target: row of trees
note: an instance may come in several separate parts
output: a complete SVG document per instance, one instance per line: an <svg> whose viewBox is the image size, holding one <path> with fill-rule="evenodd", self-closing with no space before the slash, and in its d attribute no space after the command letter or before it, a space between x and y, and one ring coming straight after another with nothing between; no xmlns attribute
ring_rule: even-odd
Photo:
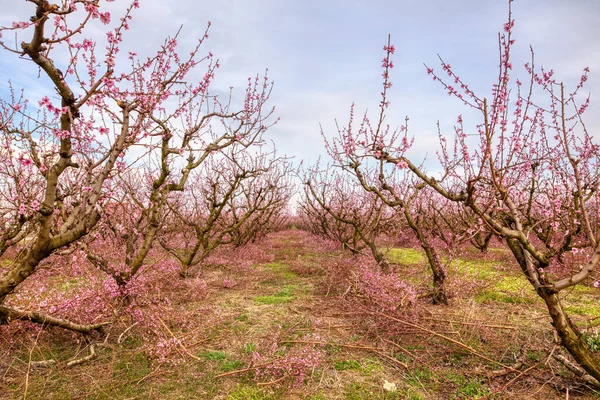
<svg viewBox="0 0 600 400"><path fill-rule="evenodd" d="M427 73L453 97L481 117L470 124L458 115L452 141L440 132L440 149L437 154L438 164L427 164L435 173L429 173L423 165L406 155L414 142L409 135L407 122L396 130L388 124L390 78L395 48L389 41L384 47L383 80L378 116L373 117L366 112L357 123L353 106L347 123L338 125L338 132L331 141L324 132L326 149L335 164L324 171L317 166L311 168L301 177L306 188L302 206L303 214L313 231L338 241L354 252L368 247L383 269L389 268L377 247L376 238L391 225L410 227L425 252L434 280L433 302L445 303L447 298L444 287L446 272L439 250L451 255L460 244L469 242L484 251L494 236L507 246L524 275L545 304L562 344L589 375L600 381L600 361L586 344L581 331L568 315L562 300L563 293L576 285L598 285L595 271L600 261L599 224L600 147L586 127L583 117L589 103L589 96L580 95L590 69L585 68L579 81L571 91L553 77L553 71L536 67L533 50L530 62L524 65L528 80L514 79L511 52L515 41L512 36L514 25L509 2L509 18L498 38L500 54L498 81L494 83L489 96L476 94L448 63L440 58L442 73L426 66Z"/></svg>
<svg viewBox="0 0 600 400"><path fill-rule="evenodd" d="M10 302L24 282L35 285L37 271L46 263L77 252L86 254L83 260L114 279L123 296L132 294L127 285L147 262L149 251L161 247L180 262L180 274L185 277L217 247L224 244L240 246L257 239L283 222L292 188L289 178L290 162L268 150L262 134L275 122L272 107L267 106L272 87L267 75L250 78L242 98L214 96L209 89L219 64L212 54L201 52L207 33L183 57L178 35L167 38L153 55L139 58L133 51L124 56L121 45L138 1L133 1L115 24L109 12L101 12L99 1L77 0L57 6L45 0L33 0L32 18L0 29L3 35L12 31L23 40L18 49L0 41L5 53L30 60L46 80L39 83L39 90L58 95L34 99L10 86L11 97L0 100L1 157L0 255L4 261L0 276L0 325L20 318L85 332L101 328L102 323L86 325L49 315L38 309L21 309ZM104 43L83 37L85 32L99 23L109 26Z"/></svg>
<svg viewBox="0 0 600 400"><path fill-rule="evenodd" d="M35 99L9 85L9 96L0 100L0 197L0 325L20 318L89 333L104 323L82 324L44 313L42 309L21 309L12 302L25 282L34 286L42 265L75 254L74 263L83 260L113 280L122 299L131 300L130 283L148 262L150 252L159 250L178 262L180 276L192 274L219 245L242 246L283 225L294 184L289 161L266 149L263 133L276 122L268 103L272 87L267 75L250 78L242 98L212 95L209 89L220 63L210 54L201 52L207 33L182 57L179 33L166 39L154 54L142 57L131 51L127 55L120 49L138 0L134 0L118 20L101 11L99 0L75 0L59 6L44 0L28 0L33 6L31 19L0 28L0 34L14 33L22 40L17 48L0 40L4 53L29 60L44 78L39 90L57 94ZM498 79L488 97L478 95L441 59L442 74L427 66L427 72L452 96L481 117L471 125L459 115L451 142L440 132L440 149L434 175L406 155L413 143L406 123L396 130L388 124L390 74L395 47L389 42L384 46L383 79L379 112L374 118L365 113L357 123L353 106L348 120L325 145L334 167L311 166L299 171L305 191L299 206L308 230L335 240L354 253L368 252L385 273L393 268L379 247L382 237L409 231L424 250L433 279L431 299L436 303L448 303L446 263L460 246L469 242L484 252L493 236L506 245L523 273L546 306L563 345L589 374L600 381L600 361L585 343L579 329L567 315L561 299L561 293L578 284L596 284L595 270L600 260L598 146L582 120L590 99L579 94L587 79L587 68L571 92L553 78L553 71L535 67L533 55L526 67L527 83L512 78L513 19L511 13L500 37L500 67ZM104 42L83 37L85 30L96 24L109 25Z"/></svg>

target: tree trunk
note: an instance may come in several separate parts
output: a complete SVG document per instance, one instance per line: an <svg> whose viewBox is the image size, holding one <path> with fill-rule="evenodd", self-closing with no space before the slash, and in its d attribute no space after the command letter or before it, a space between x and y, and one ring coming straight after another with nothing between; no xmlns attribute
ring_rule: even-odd
<svg viewBox="0 0 600 400"><path fill-rule="evenodd" d="M39 239L38 242L21 256L17 258L14 262L15 265L8 270L0 279L0 305L3 304L5 299L15 288L32 274L42 260L49 256L50 252L49 247L46 243L42 244Z"/></svg>
<svg viewBox="0 0 600 400"><path fill-rule="evenodd" d="M600 360L592 352L583 339L581 333L577 327L570 319L562 306L558 293L549 292L546 288L540 288L538 293L546 303L554 327L560 338L561 343L583 369L595 379L600 381Z"/></svg>
<svg viewBox="0 0 600 400"><path fill-rule="evenodd" d="M418 238L421 246L425 252L433 277L433 287L432 300L433 304L440 304L447 305L448 301L445 286L445 282L447 275L446 271L436 251L413 218L407 204L404 208L404 213L408 224Z"/></svg>
<svg viewBox="0 0 600 400"><path fill-rule="evenodd" d="M583 339L581 333L578 328L570 319L563 307L558 292L554 291L540 283L534 276L530 276L529 272L532 271L531 263L528 259L528 255L516 240L508 240L509 247L522 270L530 282L536 289L537 294L543 299L546 304L549 313L552 319L552 324L560 339L562 345L571 355L580 366L590 375L600 382L600 359L592 352Z"/></svg>
<svg viewBox="0 0 600 400"><path fill-rule="evenodd" d="M61 327L70 330L83 333L89 333L95 330L100 331L103 326L110 324L110 322L106 322L86 325L77 323L64 319L55 317L36 311L24 311L0 305L0 325L7 324L12 320L27 320L44 325L48 325Z"/></svg>

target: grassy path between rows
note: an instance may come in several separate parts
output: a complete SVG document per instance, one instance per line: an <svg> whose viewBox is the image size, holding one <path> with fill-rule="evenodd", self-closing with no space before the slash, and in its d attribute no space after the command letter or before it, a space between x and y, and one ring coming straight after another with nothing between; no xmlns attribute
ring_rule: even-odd
<svg viewBox="0 0 600 400"><path fill-rule="evenodd" d="M0 380L0 398L53 399L221 399L244 400L293 399L466 399L489 398L547 399L564 398L561 385L571 377L548 359L553 337L543 308L516 274L492 268L490 263L462 260L450 271L454 276L450 286L456 293L448 307L433 306L421 301L411 320L461 343L481 355L526 372L518 376L439 337L414 328L358 313L361 299L343 279L328 271L327 266L339 259L340 255L303 231L291 230L272 235L260 247L270 255L268 262L258 262L242 268L233 260L227 265L206 267L199 277L207 286L207 294L198 300L188 292L165 293L171 302L178 302L185 324L167 314L159 318L155 328L178 343L168 362L159 362L145 351L143 334L125 320L114 328L104 346L97 349L98 357L78 367L68 368L61 364L48 368L30 368L26 360L48 358L67 359L77 353L72 340L62 340L38 348L32 344L29 354L23 353L10 362ZM418 252L408 249L396 249L389 253L390 258L409 272L418 267L421 272L409 276L415 285L427 288L429 277ZM575 388L570 398L598 398L585 388ZM572 307L595 307L596 299L581 293L583 300Z"/></svg>

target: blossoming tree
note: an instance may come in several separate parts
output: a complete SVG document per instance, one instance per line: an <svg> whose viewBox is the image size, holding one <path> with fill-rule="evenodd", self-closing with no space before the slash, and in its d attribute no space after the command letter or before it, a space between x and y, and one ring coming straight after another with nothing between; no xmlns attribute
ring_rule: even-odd
<svg viewBox="0 0 600 400"><path fill-rule="evenodd" d="M524 64L528 79L526 83L514 78L511 51L515 41L512 36L514 24L509 2L509 18L498 38L500 50L500 71L489 98L477 95L449 64L440 58L443 72L439 73L426 66L428 72L448 93L466 106L478 112L482 119L474 126L474 138L469 135L470 130L461 116L456 120L454 146L449 148L446 137L440 136L441 148L438 154L442 173L433 177L406 156L407 144L406 136L389 128L382 117L372 126L366 117L359 132L345 130L341 141L344 153L355 156L358 145L362 151L360 160L371 159L382 164L409 169L426 185L448 200L458 204L478 218L478 226L472 226L470 233L481 232L476 242L485 245L486 232L491 232L506 243L522 272L546 306L561 342L579 365L572 364L561 358L571 368L588 375L588 381L599 387L600 361L587 345L580 329L568 315L562 294L577 285L590 284L598 287L597 268L600 261L598 190L600 179L598 165L600 147L584 123L583 116L589 104L589 96L579 95L588 77L589 68L585 68L579 81L571 91L554 78L554 71L535 67L533 50L530 63ZM381 104L383 114L388 105L389 73L394 47L388 43L384 48L384 87ZM363 132L370 133L369 140L363 143L360 138ZM355 168L351 156L346 168Z"/></svg>
<svg viewBox="0 0 600 400"><path fill-rule="evenodd" d="M249 79L244 99L234 106L233 98L223 99L208 94L218 64L211 53L202 54L201 45L208 36L207 31L185 56L181 56L178 34L167 39L152 56L141 58L133 51L122 57L121 45L138 2L134 0L116 22L109 12L103 12L99 1L75 0L58 6L45 0L33 0L33 15L29 21L14 22L10 27L0 27L0 35L14 31L18 37L28 37L14 48L5 40L0 42L4 56L22 57L33 62L45 80L38 85L49 93L33 105L26 93L13 90L10 98L0 99L1 169L2 190L0 248L9 264L0 270L0 323L22 318L85 332L99 328L103 324L83 325L47 315L38 310L22 310L10 305L10 297L26 279L32 279L41 262L50 256L76 243L93 229L113 202L115 182L134 173L144 177L148 183L142 199L131 199L148 225L131 260L130 276L140 268L160 226L159 219L170 193L183 190L190 173L214 153L234 144L250 147L267 127L272 110L265 107L271 88L268 78ZM83 36L97 21L108 26L104 41Z"/></svg>

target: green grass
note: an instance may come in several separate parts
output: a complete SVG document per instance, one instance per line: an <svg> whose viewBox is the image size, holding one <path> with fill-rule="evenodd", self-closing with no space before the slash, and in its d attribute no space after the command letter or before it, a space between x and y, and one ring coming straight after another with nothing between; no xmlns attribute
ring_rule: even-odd
<svg viewBox="0 0 600 400"><path fill-rule="evenodd" d="M479 280L484 280L498 278L503 275L497 268L499 262L491 261L469 261L461 259L457 259L451 263L451 269L455 269L459 274L468 277Z"/></svg>
<svg viewBox="0 0 600 400"><path fill-rule="evenodd" d="M212 361L217 361L224 360L227 358L227 354L225 352L216 350L218 351L209 351L201 352L198 356L207 360Z"/></svg>
<svg viewBox="0 0 600 400"><path fill-rule="evenodd" d="M135 393L135 387L134 383L138 380L143 378L151 372L150 366L150 362L144 353L135 353L130 355L130 357L123 357L117 361L112 372L114 378L129 383L118 389L123 395L130 395Z"/></svg>
<svg viewBox="0 0 600 400"><path fill-rule="evenodd" d="M490 388L482 384L476 380L472 379L462 386L459 387L456 392L456 398L463 399L477 399L487 395L491 393Z"/></svg>
<svg viewBox="0 0 600 400"><path fill-rule="evenodd" d="M296 280L300 276L289 268L290 266L282 262L276 262L278 261L270 263L264 264L263 263L263 267L271 271L276 272L278 278L282 278L289 281L292 280ZM280 279L272 279L274 280L269 280L262 282L268 284L271 282L280 283Z"/></svg>
<svg viewBox="0 0 600 400"><path fill-rule="evenodd" d="M239 369L245 364L239 360L233 359L229 359L229 354L219 350L214 351L209 351L201 352L198 356L208 361L216 363L218 370L225 372L233 371L234 370Z"/></svg>
<svg viewBox="0 0 600 400"><path fill-rule="evenodd" d="M590 318L600 318L600 306L593 304L591 304L585 301L580 304L572 304L565 307L566 312L576 314Z"/></svg>
<svg viewBox="0 0 600 400"><path fill-rule="evenodd" d="M470 378L455 372L449 372L444 374L444 378L457 386L457 388L454 394L451 398L456 399L477 399L491 393L491 389L475 378Z"/></svg>
<svg viewBox="0 0 600 400"><path fill-rule="evenodd" d="M279 398L272 394L268 393L264 391L260 388L255 386L243 385L243 384L237 386L227 397L228 400L275 400Z"/></svg>
<svg viewBox="0 0 600 400"><path fill-rule="evenodd" d="M339 371L350 370L361 370L362 366L358 361L354 360L342 360L344 361L339 361L334 363L334 368Z"/></svg>
<svg viewBox="0 0 600 400"><path fill-rule="evenodd" d="M480 292L476 294L474 299L479 303L496 302L500 303L517 304L531 304L535 301L528 297L530 296L524 297L516 293L509 293L497 291L497 289L488 289Z"/></svg>
<svg viewBox="0 0 600 400"><path fill-rule="evenodd" d="M246 343L244 347L243 352L246 354L251 354L257 351L257 345L254 343Z"/></svg>
<svg viewBox="0 0 600 400"><path fill-rule="evenodd" d="M423 382L427 382L431 380L434 374L428 367L424 367L422 368L417 368L412 371L408 380L409 383L416 384L419 386L423 384Z"/></svg>
<svg viewBox="0 0 600 400"><path fill-rule="evenodd" d="M228 372L240 369L242 368L244 364L242 361L238 360L223 360L223 362L221 362L218 369L224 372Z"/></svg>
<svg viewBox="0 0 600 400"><path fill-rule="evenodd" d="M276 305L290 302L296 298L294 293L296 289L296 285L285 285L282 290L272 295L258 296L254 298L254 301L261 304Z"/></svg>
<svg viewBox="0 0 600 400"><path fill-rule="evenodd" d="M425 257L422 251L417 249L409 248L392 248L387 254L388 259L392 262L408 265L412 265L419 264L425 262Z"/></svg>
<svg viewBox="0 0 600 400"><path fill-rule="evenodd" d="M288 266L284 263L280 262L273 262L271 263L263 264L263 267L270 269L280 269L285 268Z"/></svg>

